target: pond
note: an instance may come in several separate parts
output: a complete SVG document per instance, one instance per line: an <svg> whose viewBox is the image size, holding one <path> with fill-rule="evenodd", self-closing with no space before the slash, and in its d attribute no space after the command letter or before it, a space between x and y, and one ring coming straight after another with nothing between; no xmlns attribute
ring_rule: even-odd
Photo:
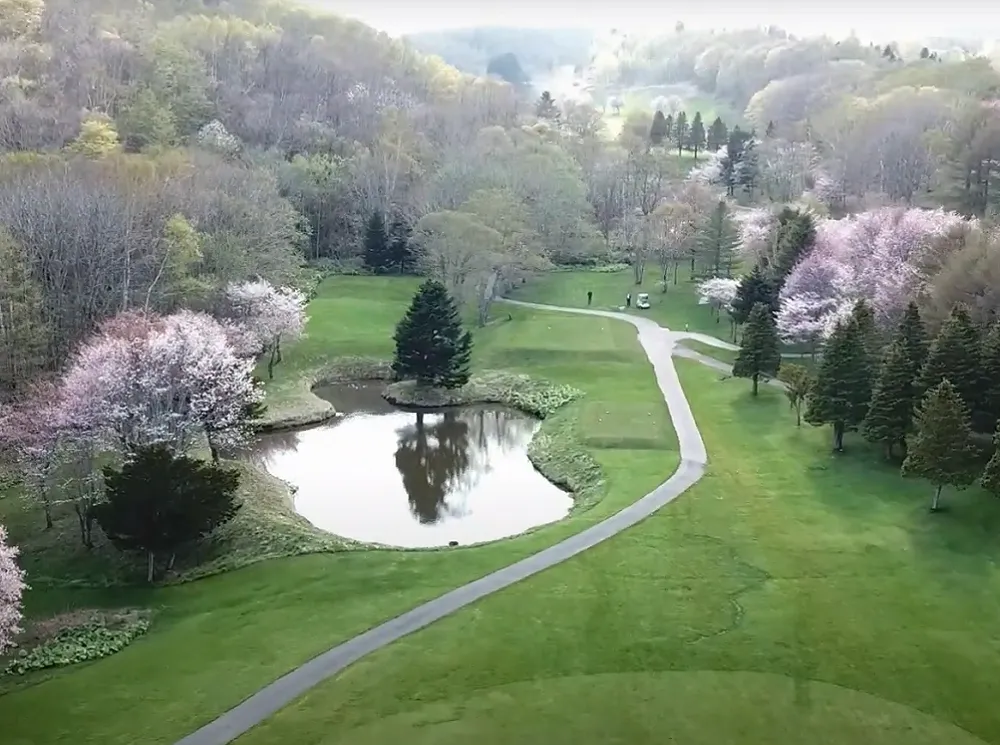
<svg viewBox="0 0 1000 745"><path fill-rule="evenodd" d="M527 458L527 448L541 422L520 412L493 406L460 407L416 413L391 406L381 396L381 383L317 388L316 394L330 401L342 416L322 425L294 431L261 435L248 454L271 474L295 486L294 509L320 529L359 541L414 548L469 544L499 539L566 517L572 506L572 498L537 472Z"/></svg>

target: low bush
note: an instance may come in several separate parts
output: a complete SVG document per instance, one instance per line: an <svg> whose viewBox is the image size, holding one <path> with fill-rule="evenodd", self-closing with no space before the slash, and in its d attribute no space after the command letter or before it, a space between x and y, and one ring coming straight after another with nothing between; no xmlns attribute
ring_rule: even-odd
<svg viewBox="0 0 1000 745"><path fill-rule="evenodd" d="M31 671L74 664L102 658L118 652L148 630L151 617L150 611L131 609L117 612L92 611L69 614L37 623L34 629L29 632L33 637L17 651L4 670L5 675L23 675Z"/></svg>

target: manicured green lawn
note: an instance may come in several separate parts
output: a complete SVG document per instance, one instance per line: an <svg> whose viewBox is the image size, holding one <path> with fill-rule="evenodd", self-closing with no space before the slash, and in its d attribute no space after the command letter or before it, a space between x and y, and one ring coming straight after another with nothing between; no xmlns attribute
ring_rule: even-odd
<svg viewBox="0 0 1000 745"><path fill-rule="evenodd" d="M449 589L530 554L596 522L648 492L673 470L678 460L676 440L654 378L632 327L619 322L509 307L512 318L476 333L475 366L515 370L576 386L588 394L553 416L572 428L605 472L604 500L562 522L521 537L481 547L427 552L359 551L270 561L196 582L153 590L85 590L68 588L30 591L26 599L29 613L36 616L80 606L144 604L159 610L148 634L118 654L92 664L58 670L30 679L34 684L0 696L0 741L5 745L39 745L61 742L98 745L169 745L312 656ZM326 282L311 307L307 339L287 349L270 390L276 398L295 387L297 376L331 358L348 354L389 355L392 331L416 283L406 280L339 278ZM21 508L14 500L0 500L0 520Z"/></svg>
<svg viewBox="0 0 1000 745"><path fill-rule="evenodd" d="M583 271L545 273L534 277L510 294L513 299L572 307L587 307L587 291L593 292L592 307L596 309L617 310L625 305L626 293L632 293L633 308L627 312L650 317L662 325L675 330L684 330L687 324L689 330L709 334L727 341L731 341L730 326L724 317L720 324L708 306L698 304L694 283L690 281L682 266L678 284L669 283L666 294L657 288L658 267L649 266L641 286L635 286L633 271L627 270L612 273ZM639 292L648 292L651 308L640 311L633 307Z"/></svg>
<svg viewBox="0 0 1000 745"><path fill-rule="evenodd" d="M752 400L747 381L720 381L695 362L678 360L680 375L706 442L710 460L708 476L674 504L605 544L511 588L366 658L237 741L242 745L294 742L298 745L378 745L399 742L433 745L680 743L687 745L773 745L777 743L928 745L1000 742L995 686L1000 660L996 622L1000 609L1000 506L977 489L949 497L950 512L928 515L930 488L923 482L904 481L853 437L842 457L828 454L828 432L796 427L781 392L768 388Z"/></svg>

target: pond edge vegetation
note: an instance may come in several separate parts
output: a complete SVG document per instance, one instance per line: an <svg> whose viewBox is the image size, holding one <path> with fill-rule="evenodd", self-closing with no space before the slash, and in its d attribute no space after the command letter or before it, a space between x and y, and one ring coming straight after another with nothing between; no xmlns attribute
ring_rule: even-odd
<svg viewBox="0 0 1000 745"><path fill-rule="evenodd" d="M571 417L563 414L562 409L585 395L580 389L523 374L497 370L486 370L472 375L466 385L456 389L420 386L411 381L394 381L391 360L362 356L343 356L304 374L288 398L274 406L274 416L266 416L257 430L261 432L289 431L326 422L339 416L332 405L314 394L314 390L320 386L366 382L386 382L383 398L391 404L402 408L429 409L486 404L496 404L518 410L543 421L542 426L532 439L528 449L528 459L544 478L570 494L575 502L571 514L593 506L599 499L604 482L601 468L580 442ZM352 544L357 547L405 550L397 547L383 547L372 544ZM345 549L347 545L338 549L305 550L292 555ZM268 474L262 474L276 482L284 484ZM339 541L350 544L346 539L334 536ZM318 530L309 525L309 532Z"/></svg>

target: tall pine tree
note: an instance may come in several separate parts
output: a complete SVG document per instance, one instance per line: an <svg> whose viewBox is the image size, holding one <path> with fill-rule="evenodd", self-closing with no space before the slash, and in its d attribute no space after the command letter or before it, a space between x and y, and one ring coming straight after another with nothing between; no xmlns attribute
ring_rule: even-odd
<svg viewBox="0 0 1000 745"><path fill-rule="evenodd" d="M472 345L472 335L463 329L457 306L442 283L429 278L416 292L406 313L397 326L394 337L396 348L392 369L397 379L412 379L422 386L457 388L468 382Z"/></svg>
<svg viewBox="0 0 1000 745"><path fill-rule="evenodd" d="M916 382L926 361L928 350L928 342L926 329L919 313L918 307L915 301L910 301L899 324L897 337L904 348L909 361L914 382Z"/></svg>
<svg viewBox="0 0 1000 745"><path fill-rule="evenodd" d="M682 111L678 113L674 123L674 132L678 150L678 156L682 155L683 148L687 144L688 130L688 122L686 113Z"/></svg>
<svg viewBox="0 0 1000 745"><path fill-rule="evenodd" d="M746 325L740 350L734 364L732 373L734 377L752 379L752 395L758 396L759 379L762 376L771 378L777 375L781 361L778 337L774 317L768 304L758 303L753 306Z"/></svg>
<svg viewBox="0 0 1000 745"><path fill-rule="evenodd" d="M784 208L779 215L776 236L776 256L770 268L772 278L779 289L796 264L807 254L814 242L816 233L814 219L810 213L799 209Z"/></svg>
<svg viewBox="0 0 1000 745"><path fill-rule="evenodd" d="M865 299L858 299L853 307L851 317L858 325L868 352L871 357L871 363L873 370L876 366L880 347L880 342L873 309Z"/></svg>
<svg viewBox="0 0 1000 745"><path fill-rule="evenodd" d="M730 215L728 205L724 200L720 200L710 215L695 244L695 248L699 256L704 274L715 277L730 277L736 262L736 250L738 243L738 231ZM695 256L692 254L692 272L694 272ZM747 307L747 315L751 308Z"/></svg>
<svg viewBox="0 0 1000 745"><path fill-rule="evenodd" d="M834 451L842 452L845 433L856 429L865 419L871 397L872 373L869 354L865 346L863 333L857 322L852 318L839 324L828 341L818 374L809 398L805 418L808 423L818 426L825 424L833 425Z"/></svg>
<svg viewBox="0 0 1000 745"><path fill-rule="evenodd" d="M657 110L654 115L649 134L650 142L654 145L661 145L668 135L668 131L666 119L662 111Z"/></svg>
<svg viewBox="0 0 1000 745"><path fill-rule="evenodd" d="M969 410L974 410L979 398L983 381L980 366L980 348L978 334L965 307L957 304L952 310L930 347L918 384L918 390L921 397L927 392L935 388L945 379L950 381Z"/></svg>
<svg viewBox="0 0 1000 745"><path fill-rule="evenodd" d="M688 139L688 144L689 148L693 153L695 161L697 159L699 151L704 148L706 141L706 134L701 112L696 112L691 124L690 133Z"/></svg>
<svg viewBox="0 0 1000 745"><path fill-rule="evenodd" d="M995 449L993 454L980 478L980 483L982 487L995 497L1000 497L1000 426L994 434L993 441Z"/></svg>
<svg viewBox="0 0 1000 745"><path fill-rule="evenodd" d="M384 217L380 211L376 210L372 214L367 223L364 242L364 263L366 267L377 273L386 272L390 267L390 245Z"/></svg>
<svg viewBox="0 0 1000 745"><path fill-rule="evenodd" d="M964 488L975 480L975 452L969 418L969 411L955 387L946 378L927 393L921 403L916 422L916 431L902 467L902 475L927 478L935 488L931 511L938 510L942 489L946 486Z"/></svg>
<svg viewBox="0 0 1000 745"><path fill-rule="evenodd" d="M772 313L776 314L778 310L778 298L772 283L759 265L755 265L751 273L741 278L736 294L731 304L733 321L738 325L746 323L754 306L761 303L770 308Z"/></svg>
<svg viewBox="0 0 1000 745"><path fill-rule="evenodd" d="M892 460L896 446L906 447L906 434L911 430L914 405L914 378L909 358L902 342L898 338L886 349L873 390L871 402L862 432L866 439L883 447L886 459Z"/></svg>
<svg viewBox="0 0 1000 745"><path fill-rule="evenodd" d="M541 119L548 119L553 120L558 119L560 114L559 109L549 91L543 91L536 104L536 116Z"/></svg>
<svg viewBox="0 0 1000 745"><path fill-rule="evenodd" d="M709 129L706 138L706 148L712 152L716 152L720 148L726 145L729 135L727 128L725 124L720 117L716 117Z"/></svg>
<svg viewBox="0 0 1000 745"><path fill-rule="evenodd" d="M388 244L387 259L392 271L401 274L413 274L415 262L410 242L411 230L407 223L401 218L396 218L393 222Z"/></svg>
<svg viewBox="0 0 1000 745"><path fill-rule="evenodd" d="M983 384L977 408L973 414L975 428L984 431L995 431L1000 420L1000 322L995 322L990 328L983 341L980 358L980 371L982 376Z"/></svg>

